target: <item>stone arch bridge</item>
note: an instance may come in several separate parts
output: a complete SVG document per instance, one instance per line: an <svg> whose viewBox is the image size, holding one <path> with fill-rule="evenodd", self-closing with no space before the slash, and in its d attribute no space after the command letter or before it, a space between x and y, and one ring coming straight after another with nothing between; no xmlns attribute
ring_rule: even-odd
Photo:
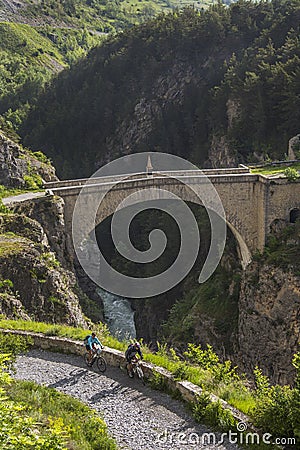
<svg viewBox="0 0 300 450"><path fill-rule="evenodd" d="M186 201L199 203L193 191L186 186L185 181L190 185L198 186L205 182L206 176L214 186L222 202L226 217L226 222L235 236L238 243L242 265L244 269L251 260L251 256L258 250L262 251L272 224L279 220L288 224L292 217L299 216L300 206L300 182L291 183L285 178L277 176L272 178L257 174L251 174L247 167L243 166L238 168L228 169L217 169L168 172L159 172L143 173L97 178L90 180L82 179L45 183L48 195L57 195L63 198L65 203L65 221L66 231L71 237L72 229L72 220L75 204L82 187L86 185L84 191L87 207L93 195L111 188L106 194L97 213L95 226L115 212L119 204L130 194L152 187L169 191ZM84 215L81 219L84 227ZM93 230L87 229L86 234Z"/></svg>

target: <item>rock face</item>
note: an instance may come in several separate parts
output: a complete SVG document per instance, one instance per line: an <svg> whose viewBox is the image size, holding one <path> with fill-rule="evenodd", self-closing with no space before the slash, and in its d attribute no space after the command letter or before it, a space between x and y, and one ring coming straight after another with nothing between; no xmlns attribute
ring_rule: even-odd
<svg viewBox="0 0 300 450"><path fill-rule="evenodd" d="M182 105L184 100L184 92L191 83L197 81L197 75L195 69L189 65L178 62L164 74L158 77L154 82L153 87L147 96L139 98L134 108L133 114L122 122L114 134L107 141L107 149L109 155L113 155L116 151L120 154L126 154L141 150L146 146L145 141L151 138L151 134L156 125L157 121L161 119L166 109L173 105Z"/></svg>
<svg viewBox="0 0 300 450"><path fill-rule="evenodd" d="M217 168L222 167L237 167L237 157L234 152L230 145L226 136L222 136L218 137L217 136L213 136L210 147L209 152L209 161L207 165L209 167Z"/></svg>
<svg viewBox="0 0 300 450"><path fill-rule="evenodd" d="M54 167L50 164L38 159L39 156L43 160L43 155L38 152L35 154L25 150L20 146L4 136L1 132L0 135L0 184L10 187L21 187L19 188L27 187L26 184L30 180L25 177L32 177L32 175L39 176L42 180L49 181L57 180Z"/></svg>
<svg viewBox="0 0 300 450"><path fill-rule="evenodd" d="M76 279L74 274L61 267L50 248L47 237L41 225L32 219L19 215L0 216L0 312L10 318L29 318L42 321L63 323L75 326L82 326L86 325L79 303L79 299L74 290L76 286Z"/></svg>
<svg viewBox="0 0 300 450"><path fill-rule="evenodd" d="M62 265L64 267L72 270L72 261L70 247L71 244L70 237L66 235L64 225L64 202L62 198L58 197L51 197L45 198L46 197L30 200L14 204L13 209L15 213L24 215L29 218L30 218L39 223L47 237L51 249L55 254L58 260Z"/></svg>
<svg viewBox="0 0 300 450"><path fill-rule="evenodd" d="M288 156L289 160L295 160L299 154L300 148L300 134L297 134L297 135L291 138L288 143Z"/></svg>
<svg viewBox="0 0 300 450"><path fill-rule="evenodd" d="M15 296L13 292L10 292L10 289L2 287L0 290L0 310L1 314L10 319L15 319L30 320L29 315L25 311L25 309L20 299Z"/></svg>
<svg viewBox="0 0 300 450"><path fill-rule="evenodd" d="M278 267L266 265L253 262L245 274L241 288L239 307L239 328L238 332L239 348L239 364L249 375L257 364L265 374L269 376L272 382L283 384L293 382L294 376L293 367L291 363L294 353L299 351L300 331L300 276L297 276L290 271L285 271Z"/></svg>

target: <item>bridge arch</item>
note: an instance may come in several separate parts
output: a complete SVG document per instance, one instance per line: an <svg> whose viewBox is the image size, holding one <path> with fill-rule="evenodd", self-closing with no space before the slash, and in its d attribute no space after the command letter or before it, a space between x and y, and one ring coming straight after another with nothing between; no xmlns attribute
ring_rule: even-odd
<svg viewBox="0 0 300 450"><path fill-rule="evenodd" d="M289 218L289 222L291 223L295 223L300 217L300 208L294 208L290 211Z"/></svg>
<svg viewBox="0 0 300 450"><path fill-rule="evenodd" d="M204 208L205 206L199 200L195 192L188 186L175 179L165 179L165 178L158 183L159 180L151 180L147 179L147 186L143 188L136 181L131 184L127 185L126 189L121 189L120 186L113 187L112 190L108 191L102 201L100 206L97 211L96 219L93 225L89 224L85 234L88 235L102 222L107 218L115 213L119 206L131 193L139 194L142 202L144 198L144 190L150 187L159 185L161 189L157 190L159 198L163 200L164 198L164 190L170 192L186 202L189 202L200 206ZM247 243L243 236L243 221L239 220L236 214L227 211L226 218L226 224L233 234L236 240L242 267L244 268L251 262L251 252ZM90 206L89 203L92 198L89 193L89 188L87 188L84 204L88 210Z"/></svg>

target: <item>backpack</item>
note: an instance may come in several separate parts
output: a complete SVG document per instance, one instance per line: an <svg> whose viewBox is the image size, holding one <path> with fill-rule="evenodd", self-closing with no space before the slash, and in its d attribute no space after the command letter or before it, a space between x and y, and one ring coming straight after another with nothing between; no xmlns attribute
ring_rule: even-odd
<svg viewBox="0 0 300 450"><path fill-rule="evenodd" d="M87 335L84 339L83 343L84 341L84 345L87 345L88 344L88 340L91 335Z"/></svg>
<svg viewBox="0 0 300 450"><path fill-rule="evenodd" d="M132 345L134 344L130 344L127 349L125 353L125 354L126 359L131 352L134 346Z"/></svg>

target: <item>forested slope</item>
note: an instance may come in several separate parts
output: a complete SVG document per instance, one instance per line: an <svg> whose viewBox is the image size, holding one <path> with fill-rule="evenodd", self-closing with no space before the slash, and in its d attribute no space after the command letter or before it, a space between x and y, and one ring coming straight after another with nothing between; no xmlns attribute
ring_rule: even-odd
<svg viewBox="0 0 300 450"><path fill-rule="evenodd" d="M299 39L300 5L298 0L275 0L270 2L241 1L228 7L217 5L204 12L198 12L190 9L161 16L115 37L89 54L87 58L59 76L39 98L21 129L24 142L34 148L42 148L53 160L61 177L78 177L90 174L105 161L126 153L151 150L169 152L188 158L201 165L231 165L264 157L283 158L287 150L288 139L299 132L300 114L300 46Z"/></svg>
<svg viewBox="0 0 300 450"><path fill-rule="evenodd" d="M29 102L33 102L43 87L53 76L83 56L94 46L100 43L103 37L93 35L85 29L80 30L52 28L48 26L42 27L33 27L24 24L5 22L0 22L0 127L14 138L14 131L28 110Z"/></svg>

